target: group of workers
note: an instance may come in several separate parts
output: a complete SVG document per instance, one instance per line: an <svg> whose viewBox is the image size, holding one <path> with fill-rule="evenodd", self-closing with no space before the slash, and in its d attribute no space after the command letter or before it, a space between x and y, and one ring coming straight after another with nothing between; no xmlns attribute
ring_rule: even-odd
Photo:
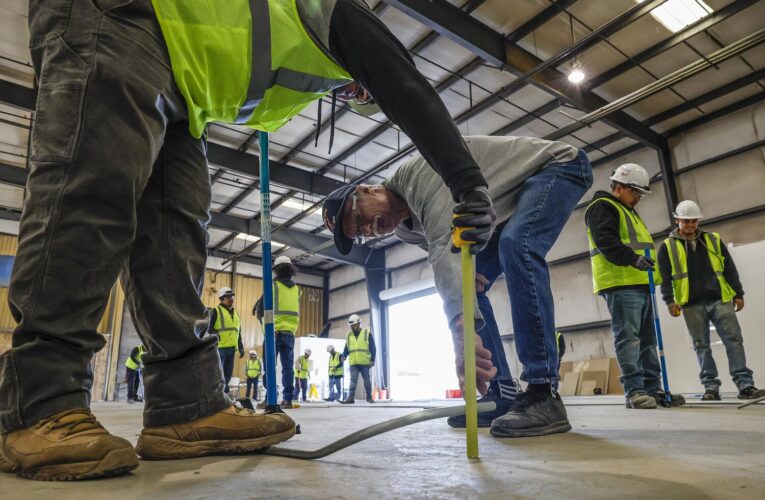
<svg viewBox="0 0 765 500"><path fill-rule="evenodd" d="M224 10L212 2L166 0L116 1L62 0L55 9L42 2L29 2L30 49L38 88L37 108L31 134L30 171L9 295L10 310L17 323L10 350L0 356L0 470L33 479L68 480L120 475L139 467L138 458L161 460L255 451L293 437L296 423L282 411L260 413L234 404L226 393L236 352L244 356L239 337L230 334L241 325L239 315L227 304L234 292L221 294L221 305L208 314L200 297L205 269L211 189L206 157L207 123L221 121L273 132L314 101L332 92L332 114L337 97L363 114L382 110L416 145L421 155L407 162L382 186L348 186L328 196L322 213L340 251L348 254L354 242L390 233L427 249L452 332L460 381L464 373L459 261L449 243L452 226L467 228L462 234L477 257L481 294L505 274L526 391L518 391L507 368L501 342L486 305L477 309L477 379L482 396L498 401L496 412L480 417L495 436L541 435L571 429L558 392L558 362L546 254L593 179L585 152L559 142L507 137L462 137L438 95L402 45L364 2L357 0L231 0ZM93 376L89 361L106 343L97 328L118 275L143 346L144 422L137 446L108 432L89 411ZM653 376L655 356L648 331L645 294L625 293L644 283L627 283L654 264L652 259L633 257L612 263L607 250L599 255L614 268L599 267L612 290L602 289L618 324L620 361L631 397L654 390L654 383L637 383L641 375ZM694 295L695 280L683 281L684 265L691 274L706 248L715 274L732 264L714 233L693 240L682 228L667 248L673 266L673 313L683 312L690 326L708 318L730 331L730 344L736 343L728 290L721 290L719 305L706 294ZM275 267L276 348L282 367L283 402L294 399L293 356L299 288L277 260ZM613 206L612 221L625 247L644 236L632 207L647 183L638 185L615 178L615 203L597 200L592 209ZM371 334L358 331L347 338L352 370L366 379L374 360ZM711 390L719 385L703 345L707 338L702 330L696 348L704 362L705 386ZM756 394L740 353L738 381L743 396ZM195 327L207 318L214 335L199 335ZM738 309L744 305L739 291L730 283ZM624 312L632 304L641 313Z"/></svg>

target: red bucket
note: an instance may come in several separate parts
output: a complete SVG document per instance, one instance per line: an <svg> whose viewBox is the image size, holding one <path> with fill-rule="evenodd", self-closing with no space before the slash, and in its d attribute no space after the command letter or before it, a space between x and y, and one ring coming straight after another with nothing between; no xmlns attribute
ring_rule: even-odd
<svg viewBox="0 0 765 500"><path fill-rule="evenodd" d="M452 389L454 390L446 390L446 398L449 399L453 399L462 398L462 395L461 390L457 389Z"/></svg>

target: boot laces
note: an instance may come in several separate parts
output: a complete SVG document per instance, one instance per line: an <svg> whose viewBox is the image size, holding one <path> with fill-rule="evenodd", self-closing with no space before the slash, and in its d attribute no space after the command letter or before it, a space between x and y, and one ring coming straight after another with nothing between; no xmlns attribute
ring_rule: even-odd
<svg viewBox="0 0 765 500"><path fill-rule="evenodd" d="M104 427L99 423L94 415L88 411L84 410L75 410L57 415L42 424L47 425L49 431L62 429L65 436L91 430L100 430Z"/></svg>

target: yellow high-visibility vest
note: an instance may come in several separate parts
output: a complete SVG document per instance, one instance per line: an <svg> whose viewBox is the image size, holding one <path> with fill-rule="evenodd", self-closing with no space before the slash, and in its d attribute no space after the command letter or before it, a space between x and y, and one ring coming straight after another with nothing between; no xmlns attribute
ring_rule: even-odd
<svg viewBox="0 0 765 500"><path fill-rule="evenodd" d="M329 376L343 376L344 372L343 365L341 361L341 354L336 351L331 353L329 359L329 367L328 372Z"/></svg>
<svg viewBox="0 0 765 500"><path fill-rule="evenodd" d="M220 304L216 308L216 320L213 326L213 330L219 335L218 348L237 347L241 324L240 318L235 309L232 315L224 305Z"/></svg>
<svg viewBox="0 0 765 500"><path fill-rule="evenodd" d="M287 332L294 335L298 329L299 323L300 299L302 292L298 284L290 287L279 281L274 281L274 327L276 332Z"/></svg>
<svg viewBox="0 0 765 500"><path fill-rule="evenodd" d="M248 378L258 378L261 373L262 369L262 364L260 359L248 359L246 363L246 374Z"/></svg>
<svg viewBox="0 0 765 500"><path fill-rule="evenodd" d="M135 370L139 370L142 364L142 358L145 353L143 345L138 347L138 355L137 353L138 360L137 364L129 355L125 362L125 366L130 369Z"/></svg>
<svg viewBox="0 0 765 500"><path fill-rule="evenodd" d="M369 348L369 337L370 333L368 329L362 329L357 337L353 331L349 332L347 336L347 340L349 353L349 365L369 365L371 362L371 352Z"/></svg>
<svg viewBox="0 0 765 500"><path fill-rule="evenodd" d="M298 371L298 375L297 375L299 379L308 379L310 375L310 365L309 360L304 356L300 356L300 362Z"/></svg>

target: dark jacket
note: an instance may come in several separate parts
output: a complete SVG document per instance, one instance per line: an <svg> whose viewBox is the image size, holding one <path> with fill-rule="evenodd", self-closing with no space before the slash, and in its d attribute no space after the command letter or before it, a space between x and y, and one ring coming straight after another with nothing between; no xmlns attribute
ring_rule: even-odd
<svg viewBox="0 0 765 500"><path fill-rule="evenodd" d="M637 262L639 255L631 248L622 242L619 232L620 223L618 209L606 202L600 202L589 207L585 213L585 222L591 233L594 243L601 253L610 263L620 266L632 266ZM607 198L621 204L621 202L609 192L600 190L593 195L593 201L600 198ZM618 289L648 289L648 285L629 285L614 287L603 290L599 293L603 293ZM636 212L622 204L628 210L636 214Z"/></svg>
<svg viewBox="0 0 765 500"><path fill-rule="evenodd" d="M721 298L720 286L709 259L704 237L705 231L700 231L694 243L680 239L677 228L670 233L669 238L679 239L684 242L687 259L689 284L689 299L686 306L703 303L713 302ZM663 279L661 290L663 301L668 304L674 302L671 274L671 265L668 248L663 243L659 248L657 259L660 273ZM736 298L742 298L744 293L740 279L734 262L725 244L721 240L721 251L725 260L723 276L736 293Z"/></svg>
<svg viewBox="0 0 765 500"><path fill-rule="evenodd" d="M375 363L376 357L376 346L374 338L370 330L369 339L369 347L371 358L371 362ZM350 354L347 341L342 355L343 360L347 359ZM358 333L354 333L357 338L363 329L361 329Z"/></svg>

